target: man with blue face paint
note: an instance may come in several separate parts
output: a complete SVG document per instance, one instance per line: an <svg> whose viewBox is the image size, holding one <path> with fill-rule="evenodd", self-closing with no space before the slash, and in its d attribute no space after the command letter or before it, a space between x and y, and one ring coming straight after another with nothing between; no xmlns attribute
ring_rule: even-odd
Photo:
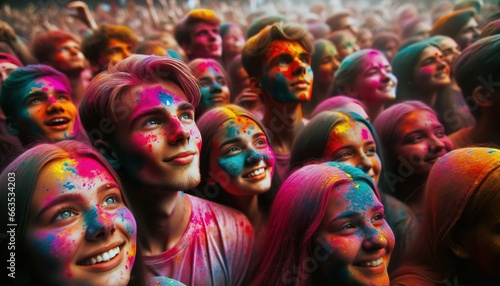
<svg viewBox="0 0 500 286"><path fill-rule="evenodd" d="M311 100L313 81L313 74L310 64L314 48L312 36L303 27L286 24L276 23L265 28L258 34L248 40L242 52L242 63L250 78L250 84L252 89L260 94L265 108L262 122L273 139L272 145L276 156L276 170L281 180L285 180L289 170L290 154L294 139L307 122L303 117L301 103Z"/></svg>
<svg viewBox="0 0 500 286"><path fill-rule="evenodd" d="M120 175L140 229L139 236L147 269L154 276L163 276L175 279L187 285L241 285L245 278L254 243L254 232L247 218L240 212L199 198L184 194L182 190L191 190L200 183L199 157L201 146L201 136L195 121L195 110L200 101L200 92L197 81L185 63L169 57L137 55L132 55L103 72L91 82L80 107L82 122L94 146L100 150Z"/></svg>

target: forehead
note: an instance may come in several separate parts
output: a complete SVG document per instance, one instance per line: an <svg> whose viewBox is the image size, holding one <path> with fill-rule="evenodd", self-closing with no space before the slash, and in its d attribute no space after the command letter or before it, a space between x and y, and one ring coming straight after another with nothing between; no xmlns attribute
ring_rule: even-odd
<svg viewBox="0 0 500 286"><path fill-rule="evenodd" d="M219 26L217 25L206 22L199 22L192 25L193 32L195 32L195 33L202 30L213 29L219 29Z"/></svg>
<svg viewBox="0 0 500 286"><path fill-rule="evenodd" d="M62 41L58 43L57 44L58 47L69 46L75 46L80 47L80 44L77 42L73 40L64 40L66 41Z"/></svg>
<svg viewBox="0 0 500 286"><path fill-rule="evenodd" d="M457 47L458 45L452 38L446 37L439 42L439 46L443 49L445 49L451 47Z"/></svg>
<svg viewBox="0 0 500 286"><path fill-rule="evenodd" d="M416 128L431 127L438 125L441 125L437 118L435 114L429 111L425 110L418 110L411 112L404 116L401 121L398 125L400 131L405 132L409 126Z"/></svg>
<svg viewBox="0 0 500 286"><path fill-rule="evenodd" d="M188 102L187 96L181 88L175 83L170 81L165 82L151 83L147 83L135 86L131 90L126 96L122 99L127 102L132 103L137 106L150 105L156 106L162 104L167 105L165 106L177 105L182 102Z"/></svg>
<svg viewBox="0 0 500 286"><path fill-rule="evenodd" d="M292 41L278 40L274 40L270 45L268 49L267 55L268 59L271 59L281 54L290 54L295 56L297 55L304 54L304 53L308 54L308 53L302 46L299 42Z"/></svg>
<svg viewBox="0 0 500 286"><path fill-rule="evenodd" d="M345 183L332 190L329 201L330 202L329 213L341 213L345 211L351 211L355 212L366 211L370 209L375 206L379 206L380 204L375 194L370 185L363 181L359 180L355 181L351 181L351 183Z"/></svg>
<svg viewBox="0 0 500 286"><path fill-rule="evenodd" d="M197 75L205 73L216 73L221 74L222 72L220 68L215 63L211 62L202 62L195 68Z"/></svg>
<svg viewBox="0 0 500 286"><path fill-rule="evenodd" d="M227 138L233 138L238 137L244 135L249 135L254 134L259 132L263 132L256 122L251 119L247 117L239 117L236 119L229 119L223 122L217 129L217 134L224 136ZM223 139L219 136L216 136L216 139Z"/></svg>
<svg viewBox="0 0 500 286"><path fill-rule="evenodd" d="M366 67L381 66L383 66L381 67L390 65L386 57L381 54L377 53L370 53L365 55L363 61L363 65Z"/></svg>
<svg viewBox="0 0 500 286"><path fill-rule="evenodd" d="M66 86L57 79L51 76L42 76L34 79L33 79L26 84L26 87L30 89L29 92L36 91L48 92L52 90L69 92Z"/></svg>
<svg viewBox="0 0 500 286"><path fill-rule="evenodd" d="M443 54L442 53L440 49L434 46L427 46L422 52L420 56L420 61L422 61L430 57L435 56Z"/></svg>

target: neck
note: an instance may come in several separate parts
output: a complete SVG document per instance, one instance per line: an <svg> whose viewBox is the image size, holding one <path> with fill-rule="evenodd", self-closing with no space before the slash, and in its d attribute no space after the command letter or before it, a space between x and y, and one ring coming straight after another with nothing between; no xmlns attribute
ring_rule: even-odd
<svg viewBox="0 0 500 286"><path fill-rule="evenodd" d="M160 190L143 189L134 187L126 188L132 203L133 201L133 208L137 223L141 232L139 238L144 250L145 255L153 255L162 253L174 247L181 238L185 231L188 225L191 212L191 204L189 198L180 191Z"/></svg>
<svg viewBox="0 0 500 286"><path fill-rule="evenodd" d="M264 115L262 122L271 134L273 139L272 143L274 152L278 154L290 154L292 147L293 141L298 133L301 131L304 126L302 112L302 108L300 102L290 103L281 103L271 100L265 100L264 105L266 109ZM266 98L270 96L269 94Z"/></svg>
<svg viewBox="0 0 500 286"><path fill-rule="evenodd" d="M231 196L231 199L235 206L238 210L245 214L245 215L249 220L255 230L257 230L262 222L263 218L263 215L258 206L258 195L253 195L251 196Z"/></svg>

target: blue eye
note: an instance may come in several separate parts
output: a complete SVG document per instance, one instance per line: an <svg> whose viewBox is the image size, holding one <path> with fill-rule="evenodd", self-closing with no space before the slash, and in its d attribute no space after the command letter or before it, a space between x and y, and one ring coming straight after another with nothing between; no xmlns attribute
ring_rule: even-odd
<svg viewBox="0 0 500 286"><path fill-rule="evenodd" d="M110 196L106 198L103 204L103 207L118 203L118 201L116 197L114 196Z"/></svg>
<svg viewBox="0 0 500 286"><path fill-rule="evenodd" d="M150 126L159 125L159 121L155 119L152 119L148 120L145 124L145 126Z"/></svg>
<svg viewBox="0 0 500 286"><path fill-rule="evenodd" d="M52 221L57 221L70 218L71 217L75 215L75 212L71 209L65 208L58 212L54 218L53 217Z"/></svg>

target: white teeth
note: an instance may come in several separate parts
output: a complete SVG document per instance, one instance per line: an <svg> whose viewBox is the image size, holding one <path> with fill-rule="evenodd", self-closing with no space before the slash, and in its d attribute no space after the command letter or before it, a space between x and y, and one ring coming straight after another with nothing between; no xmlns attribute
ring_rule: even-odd
<svg viewBox="0 0 500 286"><path fill-rule="evenodd" d="M93 265L97 263L108 261L118 255L120 251L120 247L116 247L108 251L86 260L83 264L86 265Z"/></svg>
<svg viewBox="0 0 500 286"><path fill-rule="evenodd" d="M358 264L362 267L374 267L379 265L382 264L383 260L382 258L379 259L375 261L368 262L364 262Z"/></svg>
<svg viewBox="0 0 500 286"><path fill-rule="evenodd" d="M248 178L254 177L264 173L265 172L265 168L262 168L258 169L254 171L247 175L245 176Z"/></svg>

